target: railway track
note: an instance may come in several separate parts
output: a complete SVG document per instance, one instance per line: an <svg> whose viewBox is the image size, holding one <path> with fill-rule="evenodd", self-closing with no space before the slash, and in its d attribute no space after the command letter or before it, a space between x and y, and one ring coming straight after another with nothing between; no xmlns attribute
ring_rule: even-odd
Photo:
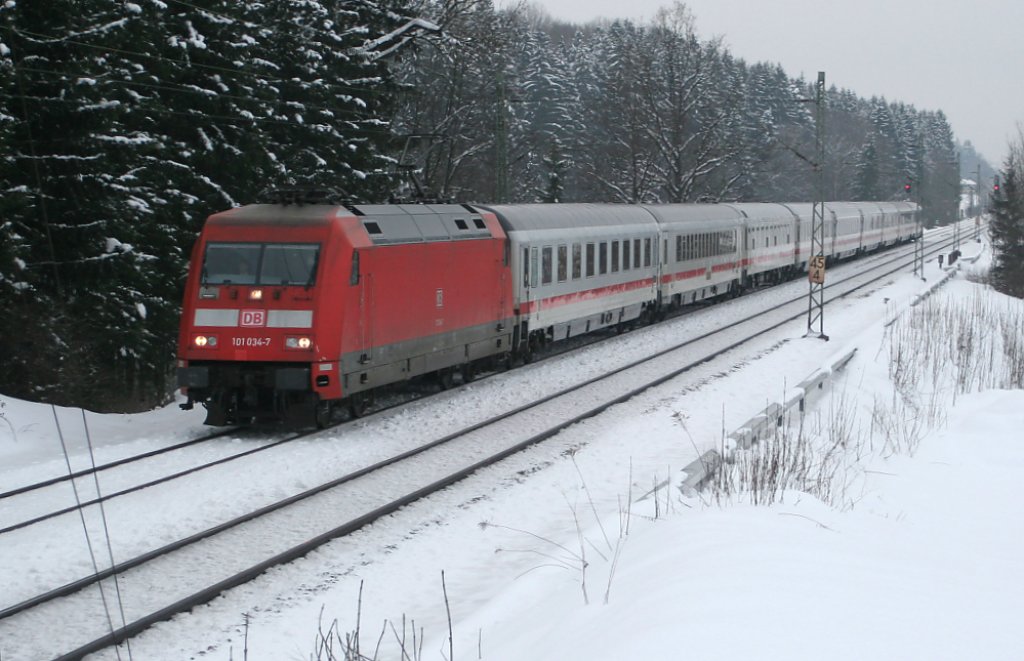
<svg viewBox="0 0 1024 661"><path fill-rule="evenodd" d="M78 511L82 507L90 507L236 460L277 448L286 443L313 435L315 431L307 431L238 452L230 453L211 460L195 462L172 472L146 479L127 473L127 468L140 461L172 452L190 448L206 441L230 435L237 430L223 430L184 442L106 463L99 466L12 489L0 494L0 535ZM75 502L71 493L64 485L73 479L88 482L101 473L110 474L116 470L123 471L127 477L105 478L106 493L90 496ZM543 354L542 358L548 358L587 346L594 345L615 336L609 332L591 335L569 343L561 343ZM373 413L379 415L422 395L411 395L407 392L389 397L382 406L375 408ZM13 498L31 493L33 502L29 507L11 506L10 502ZM904 258L902 254L878 253L894 263ZM676 313L673 318L700 310L688 305ZM16 510L18 518L14 519L4 514L5 510ZM496 374L491 372L480 377L487 378ZM943 247L929 249L934 253ZM39 494L48 489L50 494Z"/></svg>
<svg viewBox="0 0 1024 661"><path fill-rule="evenodd" d="M768 312L748 315L729 325L691 339L581 383L575 383L466 428L428 441L324 484L128 561L97 577L107 581L116 570L122 594L133 596L126 606L126 626L116 627L113 634L99 635L107 629L97 589L83 590L100 582L92 576L0 612L0 631L45 630L61 629L60 614L72 608L84 620L76 625L76 642L60 642L49 654L55 655L79 645L59 658L77 658L134 635L156 622L208 600L227 589L248 581L273 566L294 560L327 541L345 535L497 461L556 434L568 426L599 413L735 347L806 314L806 296L801 295ZM907 268L908 255L891 259L880 259L870 267L879 272L872 276L857 276L851 284L836 283L825 289L829 301L857 291ZM167 594L165 576L189 576L187 584L175 580L175 593ZM246 556L266 559L253 565L239 556L238 549L247 548ZM925 251L930 255L942 250L945 244L935 243Z"/></svg>

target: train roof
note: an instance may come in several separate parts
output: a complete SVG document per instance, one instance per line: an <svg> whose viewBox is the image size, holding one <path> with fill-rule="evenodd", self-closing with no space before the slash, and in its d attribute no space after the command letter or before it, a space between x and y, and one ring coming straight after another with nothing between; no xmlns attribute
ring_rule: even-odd
<svg viewBox="0 0 1024 661"><path fill-rule="evenodd" d="M480 214L469 206L449 204L343 205L307 204L251 204L212 215L207 222L211 226L279 226L291 227L328 225L338 218L357 218L362 224L373 244L389 244L491 238L493 233Z"/></svg>
<svg viewBox="0 0 1024 661"><path fill-rule="evenodd" d="M615 204L568 203L570 204L477 205L479 209L489 211L495 214L507 232L523 232L527 231L641 225L648 225L653 228L654 220L644 207L637 205Z"/></svg>
<svg viewBox="0 0 1024 661"><path fill-rule="evenodd" d="M892 201L894 202L879 203L880 206L888 206L887 211L910 212L920 211L920 207L915 203L907 201Z"/></svg>
<svg viewBox="0 0 1024 661"><path fill-rule="evenodd" d="M791 222L794 218L795 212L787 205L776 203L729 203L722 206L728 206L733 208L740 212L745 219L757 221L771 221L776 222L782 220Z"/></svg>
<svg viewBox="0 0 1024 661"><path fill-rule="evenodd" d="M389 205L350 205L346 207L358 216L374 244L392 244L491 238L493 235L479 212L467 205L447 204L393 204Z"/></svg>
<svg viewBox="0 0 1024 661"><path fill-rule="evenodd" d="M645 205L644 209L654 216L660 224L697 224L702 223L721 224L725 221L731 221L737 224L743 220L743 214L732 205L724 204L688 203L686 204Z"/></svg>
<svg viewBox="0 0 1024 661"><path fill-rule="evenodd" d="M321 225L328 224L340 215L348 216L352 214L335 205L310 204L306 205L251 204L230 209L211 215L207 221L208 226L229 226L250 225L265 226L280 225L284 226Z"/></svg>

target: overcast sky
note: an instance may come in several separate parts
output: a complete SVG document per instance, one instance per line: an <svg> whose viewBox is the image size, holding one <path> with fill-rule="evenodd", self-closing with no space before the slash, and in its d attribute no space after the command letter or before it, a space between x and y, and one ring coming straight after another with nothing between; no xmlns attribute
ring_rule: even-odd
<svg viewBox="0 0 1024 661"><path fill-rule="evenodd" d="M1009 138L1017 134L1017 121L1024 121L1024 0L691 0L686 3L695 16L697 31L704 38L721 35L733 54L750 62L762 61L779 62L790 75L815 79L817 71L825 71L827 84L851 89L862 97L881 96L915 105L918 109L945 111L958 140L970 140L994 167L1001 167ZM649 20L661 6L670 6L672 0L545 0L537 2L553 17L580 23L599 17Z"/></svg>

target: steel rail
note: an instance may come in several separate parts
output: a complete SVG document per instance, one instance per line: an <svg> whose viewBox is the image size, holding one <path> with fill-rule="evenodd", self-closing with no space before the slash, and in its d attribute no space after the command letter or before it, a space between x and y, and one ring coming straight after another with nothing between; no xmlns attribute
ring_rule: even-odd
<svg viewBox="0 0 1024 661"><path fill-rule="evenodd" d="M197 438L120 459L91 468L85 469L13 489L0 493L0 500L26 493L74 479L90 476L94 474L124 465L162 454L192 446L200 443L233 433L238 429L232 428L210 433Z"/></svg>

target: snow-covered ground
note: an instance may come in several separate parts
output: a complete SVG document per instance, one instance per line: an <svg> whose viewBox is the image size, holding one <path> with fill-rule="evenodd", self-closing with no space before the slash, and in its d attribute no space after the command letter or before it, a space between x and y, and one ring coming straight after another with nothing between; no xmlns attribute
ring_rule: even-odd
<svg viewBox="0 0 1024 661"><path fill-rule="evenodd" d="M243 659L316 659L318 631L349 634L357 630L363 655L397 660L402 639L411 659L489 659L1019 659L1024 652L1019 622L1024 614L1024 569L1015 557L1024 539L1024 507L1016 489L1024 463L1024 390L994 390L943 401L937 426L924 434L915 452L895 452L871 417L892 404L886 327L922 290L940 281L938 266L930 262L925 283L909 274L828 307L824 324L833 342L802 338L805 323L795 323L593 419L359 532L148 631L130 643L134 659ZM826 501L791 488L773 505L755 507L744 495L680 494L681 468L745 420L836 355L856 346L857 354L808 414L807 427L851 413L849 452ZM277 496L271 470L314 474L325 453L354 461L408 432L479 415L489 401L585 371L651 336L631 333L601 349L608 357L582 353L529 366L342 433L325 433L317 444L298 447L291 461L217 476L234 495L249 490L259 498ZM0 397L0 490L53 475L63 462L50 408ZM138 416L88 416L90 431L105 459L196 435L202 416L169 408ZM139 529L165 498L187 511L200 504L172 488L122 503L110 526ZM960 272L930 299L992 300L996 306L1022 306L968 281ZM88 462L81 445L81 413L63 410L60 417L77 469ZM32 565L0 568L10 581L18 573L48 576L49 540L37 533L38 559ZM717 306L702 321L686 317L654 333L682 333L689 325L713 323L727 306ZM4 622L0 620L0 659L20 661L4 648ZM924 399L935 403L939 387L920 383ZM673 484L643 497L668 477ZM982 246L968 242L967 256Z"/></svg>

